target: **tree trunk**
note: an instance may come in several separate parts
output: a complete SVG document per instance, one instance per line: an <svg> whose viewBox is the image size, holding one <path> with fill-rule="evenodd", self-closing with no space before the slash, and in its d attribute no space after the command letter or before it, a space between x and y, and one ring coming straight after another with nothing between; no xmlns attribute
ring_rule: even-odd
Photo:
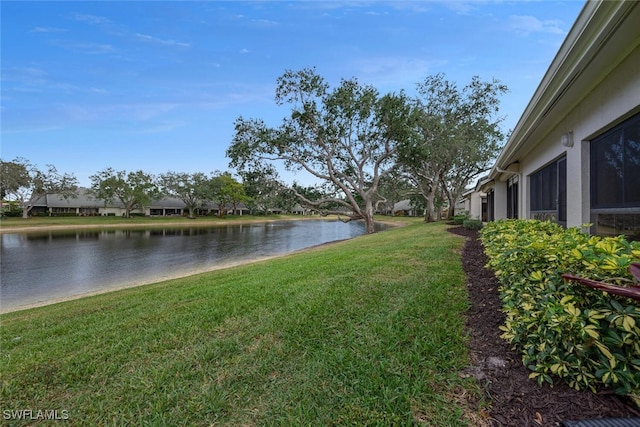
<svg viewBox="0 0 640 427"><path fill-rule="evenodd" d="M127 201L126 198L124 201L122 197L120 197L120 201L123 203L125 210L125 218L130 218L131 216L131 212L135 207L135 202L131 201L132 200Z"/></svg>
<svg viewBox="0 0 640 427"><path fill-rule="evenodd" d="M435 191L429 191L426 198L425 217L425 222L433 222L436 220L435 203L434 205L435 197Z"/></svg>
<svg viewBox="0 0 640 427"><path fill-rule="evenodd" d="M445 189L444 194L447 199L448 203L447 214L447 219L452 219L455 214L455 205L456 201L453 195L450 191Z"/></svg>
<svg viewBox="0 0 640 427"><path fill-rule="evenodd" d="M35 196L34 198L33 194L30 199L26 200L22 199L21 201L20 199L20 205L22 208L22 218L24 219L28 219L29 217L30 212L32 209L34 205L35 201L36 201L42 196Z"/></svg>
<svg viewBox="0 0 640 427"><path fill-rule="evenodd" d="M193 206L189 206L188 211L189 209L189 219L194 219L195 217L194 212L194 208Z"/></svg>
<svg viewBox="0 0 640 427"><path fill-rule="evenodd" d="M369 234L375 233L376 231L375 223L373 219L373 203L371 202L371 198L367 197L366 196L364 204L364 212L360 212L364 221L364 225L366 233Z"/></svg>
<svg viewBox="0 0 640 427"><path fill-rule="evenodd" d="M370 210L367 209L364 213L364 224L367 234L371 234L376 232L375 222L373 218L373 210L374 209Z"/></svg>

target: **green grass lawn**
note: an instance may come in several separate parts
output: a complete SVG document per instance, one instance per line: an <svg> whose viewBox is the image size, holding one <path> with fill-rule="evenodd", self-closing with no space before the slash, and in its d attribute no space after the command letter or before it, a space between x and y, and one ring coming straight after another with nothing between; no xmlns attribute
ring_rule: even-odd
<svg viewBox="0 0 640 427"><path fill-rule="evenodd" d="M67 411L69 425L165 425L169 426L250 425L400 425L465 426L468 406L464 396L477 395L476 385L458 374L468 363L464 322L468 301L459 252L464 240L445 231L444 223L426 224L414 222L408 226L329 245L271 260L13 313L1 315L0 371L2 375L0 414L22 409Z"/></svg>

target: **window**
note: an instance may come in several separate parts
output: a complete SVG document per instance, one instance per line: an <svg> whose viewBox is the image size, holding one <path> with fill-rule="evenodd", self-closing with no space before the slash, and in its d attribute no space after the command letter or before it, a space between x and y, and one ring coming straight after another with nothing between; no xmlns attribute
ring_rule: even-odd
<svg viewBox="0 0 640 427"><path fill-rule="evenodd" d="M483 196L485 197L481 197L481 218L482 222L487 222L488 220L488 207L487 196Z"/></svg>
<svg viewBox="0 0 640 427"><path fill-rule="evenodd" d="M507 218L518 218L518 175L510 178L507 184Z"/></svg>
<svg viewBox="0 0 640 427"><path fill-rule="evenodd" d="M487 192L487 221L491 221L495 220L495 194L493 189L492 189Z"/></svg>
<svg viewBox="0 0 640 427"><path fill-rule="evenodd" d="M82 216L91 216L98 215L99 213L99 209L97 208L80 208L79 210L79 214Z"/></svg>
<svg viewBox="0 0 640 427"><path fill-rule="evenodd" d="M535 219L554 221L566 226L567 203L566 200L566 159L564 157L553 162L530 176L530 195L531 217Z"/></svg>
<svg viewBox="0 0 640 427"><path fill-rule="evenodd" d="M625 234L634 239L640 239L640 113L636 115L591 141L590 150L590 166L591 212L596 234L609 235Z"/></svg>
<svg viewBox="0 0 640 427"><path fill-rule="evenodd" d="M65 214L72 213L76 213L76 209L75 208L65 207L52 207L50 210L52 214L57 214L61 213Z"/></svg>

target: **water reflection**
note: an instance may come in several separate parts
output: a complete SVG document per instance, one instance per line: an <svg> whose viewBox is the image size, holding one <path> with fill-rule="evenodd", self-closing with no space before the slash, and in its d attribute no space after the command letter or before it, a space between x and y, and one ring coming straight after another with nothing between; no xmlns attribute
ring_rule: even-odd
<svg viewBox="0 0 640 427"><path fill-rule="evenodd" d="M152 281L233 263L290 252L332 241L351 238L364 233L364 224L357 222L345 224L338 221L293 221L225 226L153 229L81 230L6 234L0 235L1 252L0 265L0 297L3 310L22 305L132 284Z"/></svg>

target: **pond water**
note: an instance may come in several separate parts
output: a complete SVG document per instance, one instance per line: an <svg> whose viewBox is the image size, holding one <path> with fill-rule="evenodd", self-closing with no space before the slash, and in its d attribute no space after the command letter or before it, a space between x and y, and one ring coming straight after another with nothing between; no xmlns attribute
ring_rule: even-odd
<svg viewBox="0 0 640 427"><path fill-rule="evenodd" d="M301 220L207 227L148 229L84 230L0 234L0 309L6 311L22 306L127 286L158 281L295 251L333 241L351 238L364 234L364 224L360 222L343 223L339 221Z"/></svg>

